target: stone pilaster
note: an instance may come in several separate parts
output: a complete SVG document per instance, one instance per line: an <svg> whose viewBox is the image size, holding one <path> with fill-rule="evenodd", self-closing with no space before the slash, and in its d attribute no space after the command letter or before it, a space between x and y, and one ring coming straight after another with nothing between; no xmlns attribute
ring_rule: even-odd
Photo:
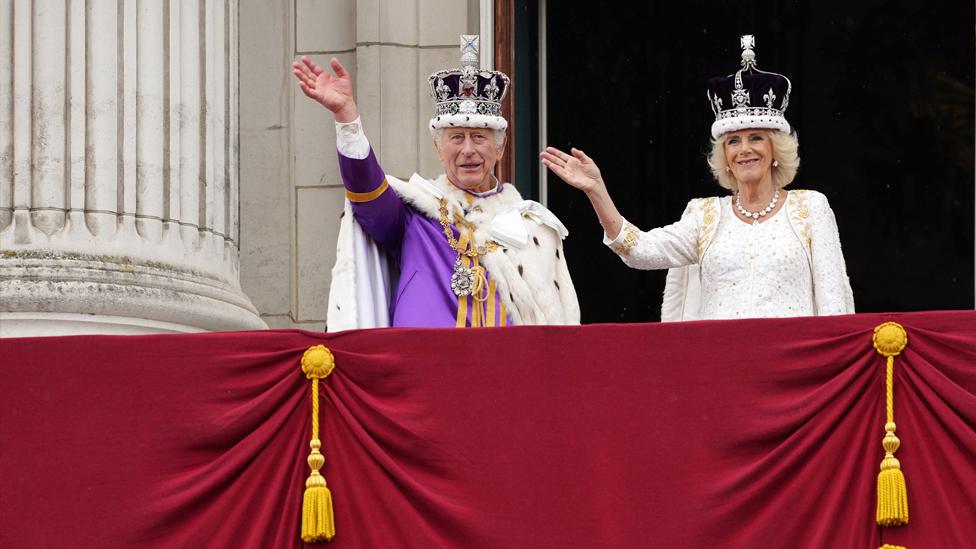
<svg viewBox="0 0 976 549"><path fill-rule="evenodd" d="M111 332L116 333L252 329L266 327L240 288L238 247L237 0L161 1L72 0L50 1L10 0L0 5L0 154L0 336Z"/></svg>

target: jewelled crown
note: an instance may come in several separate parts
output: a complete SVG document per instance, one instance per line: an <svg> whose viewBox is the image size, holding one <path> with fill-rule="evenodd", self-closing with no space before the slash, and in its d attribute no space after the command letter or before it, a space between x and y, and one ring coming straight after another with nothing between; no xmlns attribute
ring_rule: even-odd
<svg viewBox="0 0 976 549"><path fill-rule="evenodd" d="M508 89L510 80L504 73L497 71L484 71L479 68L479 37L475 35L461 35L460 49L461 53L460 68L435 72L429 78L431 93L435 103L434 117L430 119L429 127L432 132L438 128L453 127L478 127L498 129L506 129L508 124L502 114L502 101Z"/></svg>
<svg viewBox="0 0 976 549"><path fill-rule="evenodd" d="M713 139L727 132L750 128L762 128L775 129L788 133L792 130L784 114L788 106L791 84L788 78L780 74L762 71L757 68L755 52L755 38L751 35L743 35L739 41L743 51L741 55L741 69L731 75L709 79L707 93L710 104L716 117L711 129Z"/></svg>

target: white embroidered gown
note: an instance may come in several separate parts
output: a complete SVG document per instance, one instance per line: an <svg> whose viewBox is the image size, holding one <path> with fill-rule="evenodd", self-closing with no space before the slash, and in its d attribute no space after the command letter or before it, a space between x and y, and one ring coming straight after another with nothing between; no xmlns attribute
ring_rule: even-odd
<svg viewBox="0 0 976 549"><path fill-rule="evenodd" d="M643 232L626 221L616 240L604 240L629 266L640 269L690 268L677 279L685 282L675 283L670 275L664 302L668 309L669 293L695 294L675 320L781 317L847 314L854 312L853 299L834 216L823 194L812 191L791 191L783 207L768 220L755 225L744 222L735 216L731 197L692 200L681 219L672 225Z"/></svg>

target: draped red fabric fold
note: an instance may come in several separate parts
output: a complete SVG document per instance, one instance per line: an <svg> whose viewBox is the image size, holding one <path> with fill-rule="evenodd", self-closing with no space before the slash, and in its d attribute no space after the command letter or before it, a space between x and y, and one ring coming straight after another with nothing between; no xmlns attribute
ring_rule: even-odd
<svg viewBox="0 0 976 549"><path fill-rule="evenodd" d="M305 349L321 342L335 354L336 371L322 383L323 473L334 496L337 535L333 547L448 547L875 548L885 543L921 548L969 546L976 528L976 311L666 324L425 330L391 329L324 334L288 330L168 336L93 336L0 340L3 403L0 407L0 547L279 547L300 546L301 506L310 434L309 385L298 363ZM875 526L875 488L884 432L884 360L870 345L874 326L891 319L908 331L909 345L895 361L895 417L902 446L897 454L907 481L911 524L897 529Z"/></svg>

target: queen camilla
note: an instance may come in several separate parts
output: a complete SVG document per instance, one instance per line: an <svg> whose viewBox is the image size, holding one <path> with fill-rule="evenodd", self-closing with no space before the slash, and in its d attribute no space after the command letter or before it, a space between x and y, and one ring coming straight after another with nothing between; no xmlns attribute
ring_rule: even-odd
<svg viewBox="0 0 976 549"><path fill-rule="evenodd" d="M753 36L742 36L741 68L730 75L709 80L707 96L716 118L711 128L712 148L707 163L720 186L731 191L731 195L692 199L677 223L643 232L623 218L612 200L596 163L581 150L571 149L571 155L550 146L540 154L542 163L567 183L586 193L605 231L604 242L630 267L641 269L669 269L662 309L662 321L853 314L854 304L835 220L825 195L812 190L785 189L793 180L799 167L798 140L785 116L792 87L786 76L757 69Z"/></svg>

